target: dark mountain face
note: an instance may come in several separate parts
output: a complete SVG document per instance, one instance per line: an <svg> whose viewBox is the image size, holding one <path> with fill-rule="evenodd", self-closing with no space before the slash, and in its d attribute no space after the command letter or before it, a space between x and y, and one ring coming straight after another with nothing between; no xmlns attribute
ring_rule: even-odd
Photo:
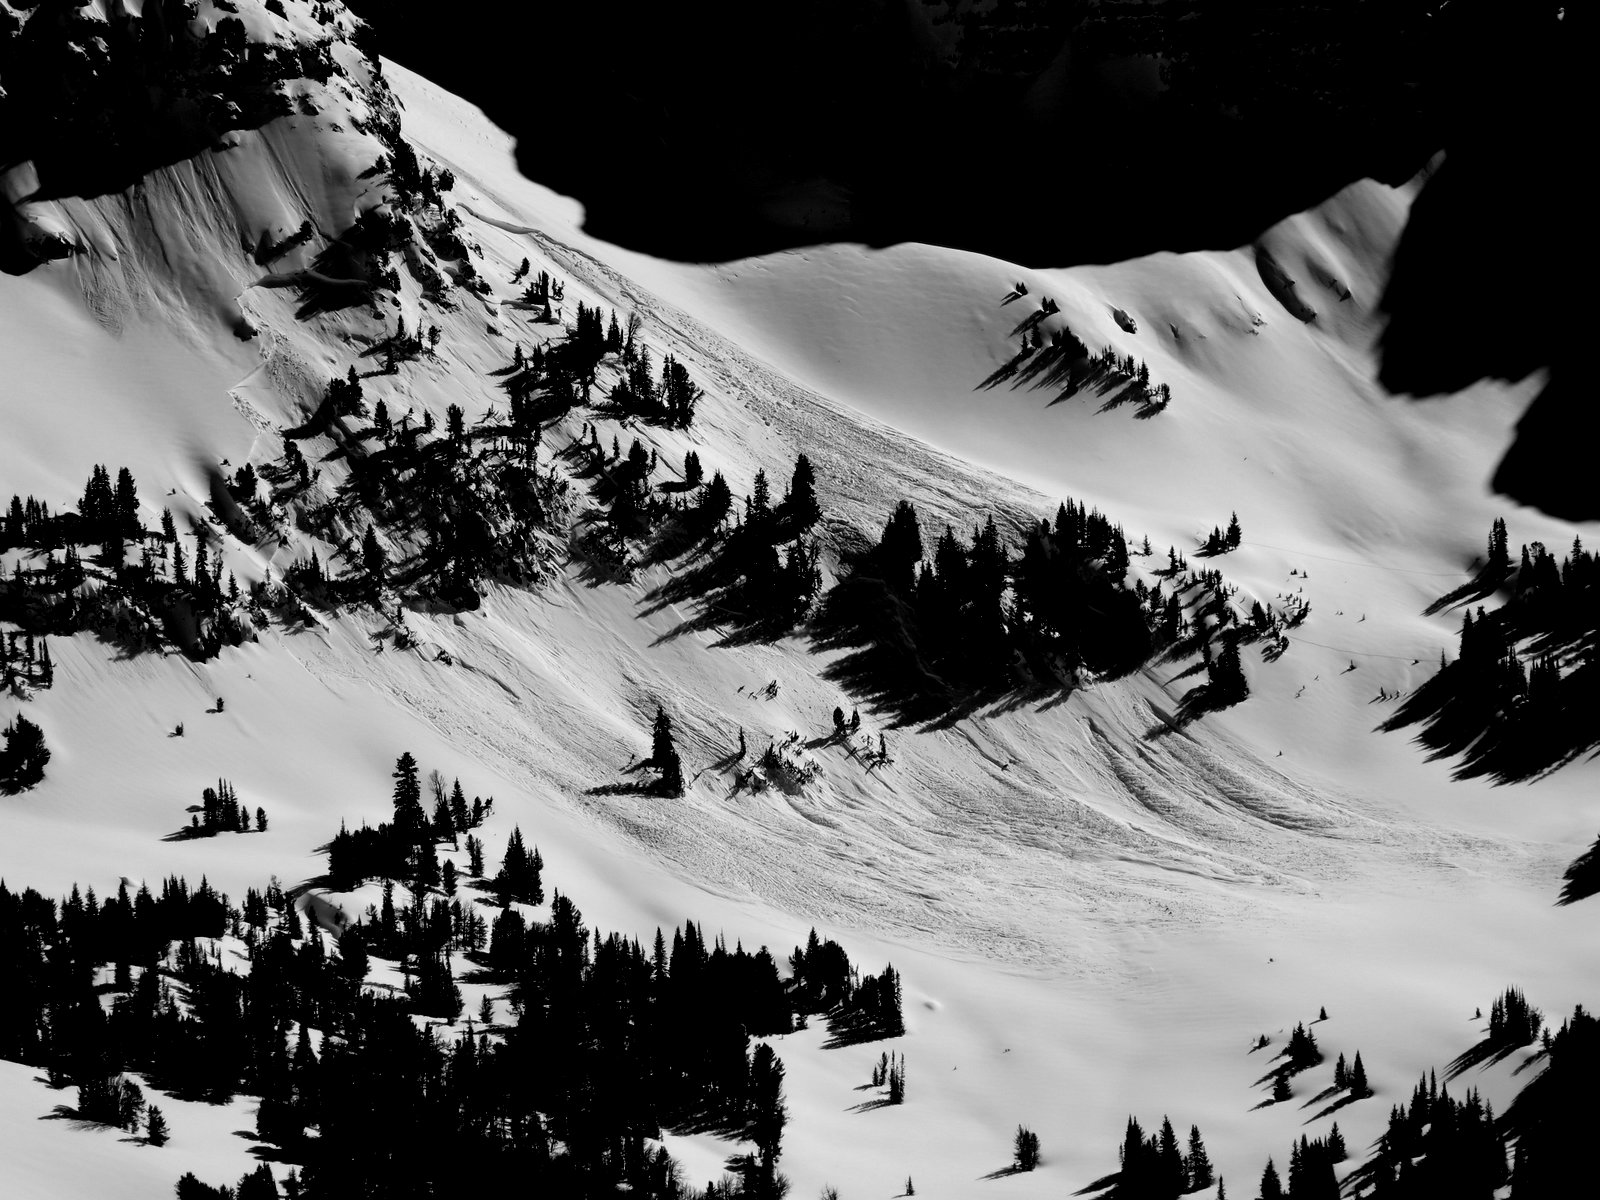
<svg viewBox="0 0 1600 1200"><path fill-rule="evenodd" d="M436 5L350 0L375 27L383 52L476 102L515 137L524 174L584 202L591 234L661 257L714 261L822 241L931 241L1039 266L1115 260L1161 250L1233 247L1363 175L1398 184L1443 148L1448 159L1419 202L1395 268L1383 380L1394 391L1423 396L1552 366L1551 383L1530 412L1494 484L1513 498L1571 518L1600 515L1600 498L1573 457L1594 431L1592 407L1562 399L1577 386L1563 358L1575 344L1575 274L1566 267L1578 246L1573 148L1580 59L1593 43L1589 9L1543 1L1510 6L1483 0L903 0L818 0L788 5L739 2L530 5L504 0L478 5L471 22L444 19ZM1545 315L1495 338L1475 337L1464 302L1488 289L1520 292Z"/></svg>
<svg viewBox="0 0 1600 1200"><path fill-rule="evenodd" d="M719 1L677 6L637 2L564 6L488 3L459 25L394 0L356 0L353 7L375 25L383 52L473 100L517 138L523 172L585 203L591 233L653 254L684 259L721 259L825 240L934 241L1042 266L1116 259L1156 250L1235 245L1365 173L1397 181L1416 171L1438 143L1419 92L1428 6L1409 0L1384 5L1178 0L1169 3L1008 0L979 9L965 0L819 0L793 5Z"/></svg>

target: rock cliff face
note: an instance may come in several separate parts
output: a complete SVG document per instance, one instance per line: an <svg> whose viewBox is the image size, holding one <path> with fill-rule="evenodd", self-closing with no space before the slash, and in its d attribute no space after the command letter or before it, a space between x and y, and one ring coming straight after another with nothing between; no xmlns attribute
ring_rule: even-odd
<svg viewBox="0 0 1600 1200"><path fill-rule="evenodd" d="M69 254L72 245L38 206L43 202L69 197L91 197L124 190L155 168L186 160L233 131L257 128L276 117L310 111L305 85L327 83L340 69L335 48L352 57L365 28L339 6L318 6L312 18L250 7L242 12L228 0L151 0L134 10L121 0L101 0L83 5L55 0L20 9L0 0L0 193L8 210L0 231L0 269L19 274L42 260Z"/></svg>

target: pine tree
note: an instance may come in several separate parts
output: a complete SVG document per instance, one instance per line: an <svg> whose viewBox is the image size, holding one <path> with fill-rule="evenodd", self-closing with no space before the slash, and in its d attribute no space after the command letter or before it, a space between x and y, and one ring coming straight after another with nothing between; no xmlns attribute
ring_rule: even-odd
<svg viewBox="0 0 1600 1200"><path fill-rule="evenodd" d="M717 531L725 520L732 507L732 493L722 473L718 470L702 492L697 511L702 525L708 533Z"/></svg>
<svg viewBox="0 0 1600 1200"><path fill-rule="evenodd" d="M364 572L376 583L381 583L386 563L386 553L377 538L374 526L369 524L364 535L362 543L362 560Z"/></svg>
<svg viewBox="0 0 1600 1200"><path fill-rule="evenodd" d="M660 706L653 725L652 752L649 765L659 771L658 788L663 795L680 796L683 790L681 761L673 743L670 719Z"/></svg>
<svg viewBox="0 0 1600 1200"><path fill-rule="evenodd" d="M45 769L53 754L46 745L42 729L20 713L0 733L4 738L4 745L0 749L0 793L12 794L35 786L44 779Z"/></svg>
<svg viewBox="0 0 1600 1200"><path fill-rule="evenodd" d="M1502 578L1509 572L1510 564L1507 526L1503 518L1496 518L1492 524L1488 545L1488 558L1487 573L1494 578Z"/></svg>
<svg viewBox="0 0 1600 1200"><path fill-rule="evenodd" d="M1346 1144L1337 1122L1334 1122L1327 1139L1327 1147L1330 1158L1334 1162L1344 1161L1348 1156Z"/></svg>
<svg viewBox="0 0 1600 1200"><path fill-rule="evenodd" d="M421 803L421 787L418 776L418 767L415 759L407 750L397 759L394 773L395 785L392 796L395 828L407 845L414 845L423 837L427 822Z"/></svg>
<svg viewBox="0 0 1600 1200"><path fill-rule="evenodd" d="M1040 1159L1040 1145L1038 1135L1025 1127L1019 1124L1013 1139L1013 1152L1014 1168L1019 1171L1032 1171L1038 1166Z"/></svg>
<svg viewBox="0 0 1600 1200"><path fill-rule="evenodd" d="M752 495L748 498L746 524L753 530L763 530L771 514L770 489L765 469L758 469L754 478Z"/></svg>
<svg viewBox="0 0 1600 1200"><path fill-rule="evenodd" d="M1262 1176L1259 1195L1261 1200L1285 1200L1282 1183L1272 1160L1269 1158Z"/></svg>
<svg viewBox="0 0 1600 1200"><path fill-rule="evenodd" d="M1357 1051L1350 1070L1349 1083L1350 1089L1353 1095L1359 1098L1363 1098L1371 1094L1360 1052Z"/></svg>
<svg viewBox="0 0 1600 1200"><path fill-rule="evenodd" d="M1187 1178L1182 1155L1175 1132L1169 1118L1164 1116L1163 1123L1159 1133L1157 1161L1158 1179L1158 1194L1176 1196L1184 1191Z"/></svg>
<svg viewBox="0 0 1600 1200"><path fill-rule="evenodd" d="M821 517L821 510L815 494L815 475L808 457L802 452L797 458L791 480L789 491L784 502L784 511L792 531L797 533L812 528Z"/></svg>
<svg viewBox="0 0 1600 1200"><path fill-rule="evenodd" d="M750 1116L749 1135L760 1155L760 1168L763 1179L768 1182L773 1178L776 1162L781 1153L782 1133L788 1119L783 1086L785 1073L783 1065L768 1043L757 1044L751 1058L749 1078Z"/></svg>
<svg viewBox="0 0 1600 1200"><path fill-rule="evenodd" d="M170 1131L166 1120L159 1107L153 1105L148 1108L146 1119L147 1125L146 1140L148 1144L157 1147L165 1146L170 1137Z"/></svg>
<svg viewBox="0 0 1600 1200"><path fill-rule="evenodd" d="M1187 1190L1199 1190L1209 1187L1213 1180L1213 1168L1199 1131L1197 1125L1192 1125L1188 1141L1188 1153L1186 1161L1188 1179Z"/></svg>
<svg viewBox="0 0 1600 1200"><path fill-rule="evenodd" d="M1222 649L1208 666L1208 679L1207 702L1215 707L1226 707L1243 701L1249 694L1249 684L1242 667L1236 637L1224 636Z"/></svg>

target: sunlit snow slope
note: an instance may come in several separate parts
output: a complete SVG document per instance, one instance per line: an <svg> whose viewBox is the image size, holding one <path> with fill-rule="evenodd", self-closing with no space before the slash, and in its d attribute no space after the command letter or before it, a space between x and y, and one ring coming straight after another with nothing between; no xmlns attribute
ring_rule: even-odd
<svg viewBox="0 0 1600 1200"><path fill-rule="evenodd" d="M854 1112L880 1045L825 1050L820 1027L780 1039L792 1111L782 1164L799 1195L894 1196L910 1174L923 1197L1060 1196L1111 1173L1126 1115L1199 1124L1221 1173L1241 1187L1303 1132L1327 1132L1296 1105L1259 1110L1250 1040L1330 1010L1323 1048L1363 1053L1378 1096L1338 1113L1356 1158L1418 1074L1478 1039L1468 1015L1511 982L1553 1013L1596 997L1600 957L1578 911L1551 908L1560 872L1600 823L1600 786L1590 763L1516 789L1462 781L1377 725L1393 708L1374 699L1428 678L1459 617L1417 615L1466 576L1494 515L1506 515L1514 540L1566 545L1578 530L1496 501L1484 483L1531 388L1483 387L1440 407L1392 401L1373 384L1374 301L1411 193L1360 184L1263 235L1317 318L1299 321L1266 288L1253 249L1049 272L924 246L829 247L704 269L658 263L586 238L577 207L519 176L508 141L474 110L393 64L384 68L419 154L456 174L455 200L492 296L454 289L449 309L425 301L409 276L382 323L363 307L301 320L283 277L385 194L363 175L379 148L350 121L371 103L371 82L354 54L345 77L311 93L319 114L283 118L148 177L131 191L34 213L78 252L0 285L0 487L71 506L94 462L132 468L152 526L162 506L202 521L216 464L270 461L323 385L394 327L440 326L439 357L366 382L394 413L505 405L492 372L544 337L508 281L524 255L586 302L641 315L644 340L684 362L709 393L687 433L630 429L674 464L692 447L742 495L759 466L780 477L806 451L830 518L874 535L897 499L913 500L928 527L1047 514L1067 495L1098 505L1137 539L1186 551L1237 510L1246 544L1219 564L1247 598L1298 592L1314 609L1275 664L1249 655L1250 701L1172 732L1188 662L936 728L892 727L863 710L863 731L886 734L894 762L874 770L839 746L816 748L822 774L798 794L731 795L734 743L827 733L841 694L804 638L737 648L645 599L667 568L651 567L626 584L593 583L575 561L537 592L494 587L477 612L405 611L412 651L372 637L386 622L359 609L195 663L175 654L128 657L86 635L56 646L58 685L32 700L0 699L0 723L25 708L56 752L43 786L0 803L0 876L50 892L182 872L228 890L313 879L337 824L387 815L389 767L402 750L496 801L490 847L519 823L593 926L646 936L688 918L783 956L814 924L871 968L891 959L906 979L909 1098L904 1107ZM57 1096L11 1069L0 1076L0 1148L11 1196L159 1196L185 1168L223 1183L253 1164L247 1141L190 1161L184 1110L164 1151L81 1132L46 1158L32 1145ZM1060 309L1043 324L1144 359L1174 399L1149 420L1095 397L988 380L1016 354L1015 330L1048 295ZM643 754L657 704L673 715L691 784L683 800L589 794ZM207 783L223 775L273 819L261 837L163 843ZM299 534L291 545L227 546L228 566L247 582L321 544ZM1462 317L1465 338L1526 317L1526 298L1488 297ZM977 1183L1006 1164L1019 1121L1041 1134L1041 1170ZM668 1135L697 1184L720 1172L727 1144ZM310 219L319 237L269 272L249 252ZM1018 220L1049 221L1048 195L1018 195ZM1508 1066L1478 1081L1497 1104L1514 1089ZM578 435L578 413L546 445Z"/></svg>

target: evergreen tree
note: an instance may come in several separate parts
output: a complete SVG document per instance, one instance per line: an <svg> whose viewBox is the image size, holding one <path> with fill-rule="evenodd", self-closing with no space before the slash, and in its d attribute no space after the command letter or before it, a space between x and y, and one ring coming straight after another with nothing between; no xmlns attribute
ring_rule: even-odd
<svg viewBox="0 0 1600 1200"><path fill-rule="evenodd" d="M1273 1161L1269 1158L1262 1176L1259 1194L1260 1200L1286 1200L1280 1178Z"/></svg>
<svg viewBox="0 0 1600 1200"><path fill-rule="evenodd" d="M1368 1097L1371 1093L1360 1052L1357 1051L1350 1070L1349 1085L1352 1094L1359 1098Z"/></svg>
<svg viewBox="0 0 1600 1200"><path fill-rule="evenodd" d="M415 759L408 750L398 758L393 776L395 783L393 792L394 824L397 832L407 845L414 845L423 837L427 822L421 804L421 788L418 776L418 767Z"/></svg>
<svg viewBox="0 0 1600 1200"><path fill-rule="evenodd" d="M1249 696L1248 681L1243 670L1236 637L1224 636L1222 649L1208 665L1208 679L1207 702L1214 707L1224 707L1239 703Z"/></svg>
<svg viewBox="0 0 1600 1200"><path fill-rule="evenodd" d="M698 507L698 513L701 525L709 533L718 530L732 508L732 493L722 473L718 470L703 490Z"/></svg>
<svg viewBox="0 0 1600 1200"><path fill-rule="evenodd" d="M5 746L0 747L0 792L11 794L33 787L42 781L52 753L45 743L42 729L20 712L2 732Z"/></svg>
<svg viewBox="0 0 1600 1200"><path fill-rule="evenodd" d="M170 1131L166 1120L159 1107L153 1105L148 1108L146 1119L146 1140L149 1145L160 1147L165 1145L170 1137Z"/></svg>
<svg viewBox="0 0 1600 1200"><path fill-rule="evenodd" d="M381 583L387 559L386 553L377 538L374 526L369 524L364 535L362 543L362 560L364 572L376 583Z"/></svg>
<svg viewBox="0 0 1600 1200"><path fill-rule="evenodd" d="M749 1082L750 1112L749 1136L758 1149L760 1178L763 1189L769 1189L775 1178L775 1166L781 1151L782 1133L788 1119L783 1086L785 1068L769 1045L764 1042L757 1045L751 1058ZM761 1194L771 1194L765 1190Z"/></svg>
<svg viewBox="0 0 1600 1200"><path fill-rule="evenodd" d="M1177 1196L1185 1190L1187 1175L1177 1137L1169 1118L1164 1116L1159 1136L1157 1158L1157 1178L1158 1194L1164 1196Z"/></svg>
<svg viewBox="0 0 1600 1200"><path fill-rule="evenodd" d="M1014 1168L1019 1171L1032 1171L1038 1166L1040 1159L1040 1142L1037 1134L1019 1124L1013 1139L1013 1156Z"/></svg>
<svg viewBox="0 0 1600 1200"><path fill-rule="evenodd" d="M821 510L815 494L815 478L813 469L807 456L802 452L797 458L788 493L784 502L784 511L791 530L797 533L810 529L821 518Z"/></svg>
<svg viewBox="0 0 1600 1200"><path fill-rule="evenodd" d="M1189 1136L1187 1162L1188 1184L1186 1190L1200 1190L1210 1187L1213 1180L1213 1168L1197 1126L1192 1124Z"/></svg>
<svg viewBox="0 0 1600 1200"><path fill-rule="evenodd" d="M683 784L681 762L672 738L671 721L660 706L653 725L651 766L659 771L658 788L663 795L678 796L683 793Z"/></svg>
<svg viewBox="0 0 1600 1200"><path fill-rule="evenodd" d="M1504 518L1495 518L1492 524L1488 545L1487 573L1493 578L1503 578L1509 571L1510 566L1508 532Z"/></svg>

